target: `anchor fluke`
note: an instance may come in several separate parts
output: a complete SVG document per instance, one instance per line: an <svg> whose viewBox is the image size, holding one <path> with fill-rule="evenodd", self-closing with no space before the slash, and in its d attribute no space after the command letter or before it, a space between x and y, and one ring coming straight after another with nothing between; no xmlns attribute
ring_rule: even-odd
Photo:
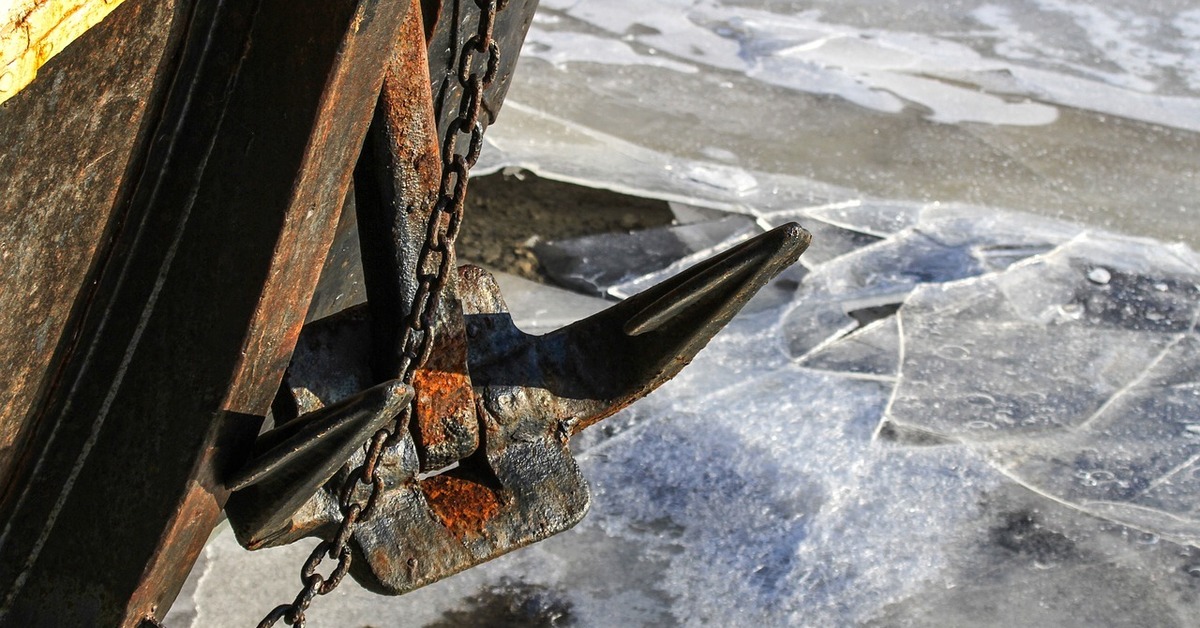
<svg viewBox="0 0 1200 628"><path fill-rule="evenodd" d="M259 453L229 479L226 485L234 491L225 507L240 542L247 547L260 546L284 530L292 516L312 495L340 469L355 451L377 431L393 419L413 399L413 389L402 382L394 380L373 387L337 403L297 418L260 436L257 445Z"/></svg>
<svg viewBox="0 0 1200 628"><path fill-rule="evenodd" d="M472 338L470 371L487 407L494 398L513 398L513 390L523 390L521 397L536 400L519 412L531 416L568 417L572 435L634 402L675 376L765 284L798 259L812 239L809 233L792 222L742 243L604 311L543 336L530 336L517 331L503 310L503 302L491 279L472 272L463 289L468 319L487 331Z"/></svg>

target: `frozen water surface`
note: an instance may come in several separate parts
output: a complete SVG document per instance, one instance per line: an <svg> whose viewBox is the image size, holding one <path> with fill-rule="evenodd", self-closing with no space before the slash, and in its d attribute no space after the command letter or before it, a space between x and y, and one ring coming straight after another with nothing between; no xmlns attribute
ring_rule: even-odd
<svg viewBox="0 0 1200 628"><path fill-rule="evenodd" d="M1199 10L1180 2L1033 0L880 1L718 0L549 0L542 4L500 123L488 135L492 151L481 164L488 170L514 164L549 176L676 200L757 213L844 202L968 202L1057 216L1141 235L1200 244L1200 221L1194 218L1200 186L1194 167L1200 160Z"/></svg>
<svg viewBox="0 0 1200 628"><path fill-rule="evenodd" d="M984 444L997 465L1019 481L1060 501L1193 544L1200 544L1200 521L1195 514L1200 495L1190 491L1191 469L1200 458L1200 443L1192 431L1200 412L1195 328L1200 306L1200 270L1181 252L1154 242L1084 235L1048 253L994 274L941 286L921 286L897 313L904 346L900 380L887 419L901 428L914 428L968 444Z"/></svg>
<svg viewBox="0 0 1200 628"><path fill-rule="evenodd" d="M572 442L595 496L591 514L570 532L397 599L379 598L349 583L312 606L311 625L774 626L1195 626L1200 600L1200 309L1200 178L1200 11L1182 2L1015 0L886 3L875 0L543 0L500 122L490 132L480 171L511 169L673 201L682 228L554 244L565 276L588 277L588 292L618 299L758 230L795 219L815 233L812 251L764 291L675 381ZM168 626L245 625L293 594L308 545L246 554L223 528L208 545ZM518 324L539 333L596 311L605 301L504 277L501 281Z"/></svg>

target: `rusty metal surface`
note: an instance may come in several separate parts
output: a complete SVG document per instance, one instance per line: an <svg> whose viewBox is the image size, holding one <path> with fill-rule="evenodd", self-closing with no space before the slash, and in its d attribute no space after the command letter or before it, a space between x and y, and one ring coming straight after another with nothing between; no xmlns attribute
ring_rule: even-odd
<svg viewBox="0 0 1200 628"><path fill-rule="evenodd" d="M375 117L356 170L356 207L363 260L363 272L373 330L374 370L377 378L402 376L404 323L414 315L413 306L421 282L418 276L456 266L453 249L444 252L436 267L421 268L422 252L428 241L439 198L443 174L443 158L434 119L431 95L425 77L428 70L422 16L412 13L405 24L402 40L406 45L398 46L385 79ZM413 430L423 443L422 467L427 470L443 467L475 450L478 439L470 382L467 378L465 332L454 298L436 303L436 335L428 362L413 374L413 384L418 393L413 415ZM453 297L455 281L452 275L441 290Z"/></svg>
<svg viewBox="0 0 1200 628"><path fill-rule="evenodd" d="M83 315L80 335L88 341L68 362L62 385L53 390L43 418L52 429L31 444L33 474L7 503L0 539L0 623L7 625L129 625L166 611L217 517L226 494L222 481L230 461L244 456L290 356L363 137L407 3L348 0L297 5L283 0L198 3L189 23L179 67L130 203L129 218L115 230L113 255L97 270L97 294ZM125 3L100 30L137 3Z"/></svg>
<svg viewBox="0 0 1200 628"><path fill-rule="evenodd" d="M437 202L442 169L439 137L433 123L433 112L429 89L423 78L428 70L421 19L417 16L407 20L403 28L403 45L397 46L390 63L373 121L355 172L355 198L365 286L370 295L371 311L377 314L376 335L378 344L375 369L382 378L398 375L404 321L411 316L418 283L416 279L421 249L427 243L430 216Z"/></svg>
<svg viewBox="0 0 1200 628"><path fill-rule="evenodd" d="M475 415L475 400L468 368L468 342L463 313L456 294L457 283L455 279L448 284L454 290L448 290L453 298L444 298L439 305L436 334L430 359L414 375L413 385L418 392L411 426L421 459L421 470L428 472L443 468L468 456L479 447L479 425Z"/></svg>
<svg viewBox="0 0 1200 628"><path fill-rule="evenodd" d="M372 311L371 365L375 381L392 378L411 385L433 352L443 293L453 278L454 263L453 246L461 220L469 167L476 161L484 127L479 114L483 91L494 81L498 50L491 38L500 4L476 2L478 11L466 17L475 23L479 35L463 51L459 81L464 87L462 106L445 143L439 142L432 119L430 98L419 77L427 65L424 54L425 21L416 4L402 27L403 42L389 63L373 126L356 168L356 213L360 223L366 289L374 296L367 305ZM290 603L278 604L259 621L260 628L272 626L279 621L304 626L306 611L317 596L334 591L351 567L352 553L348 543L357 525L376 514L385 487L379 470L391 462L381 457L409 428L416 405L431 406L428 394L425 403L406 407L394 417L390 426L381 426L365 445L364 456L338 478L337 505L341 517L332 536L315 546L300 571L301 589ZM442 437L438 452L455 451L459 436L472 436L473 424L452 414L428 421L424 431ZM470 150L465 156L455 153L455 142L462 133L468 134ZM328 578L317 571L326 559L336 561ZM472 62L474 49L484 54L486 71ZM287 529L272 533L272 537L286 536ZM469 449L473 443L459 445Z"/></svg>
<svg viewBox="0 0 1200 628"><path fill-rule="evenodd" d="M392 379L425 386L422 399L397 415L392 425L379 429L365 445L362 458L347 464L348 472L329 488L336 496L340 518L332 535L314 547L299 574L303 586L291 602L277 605L258 624L262 628L281 621L303 627L307 610L316 597L332 592L351 568L354 554L349 543L355 533L381 512L387 488L384 471L397 465L408 450L395 451L406 442L411 444L410 428L420 442L418 467L432 468L478 446L477 428L470 406L452 407L471 398L461 352L452 350L457 338L442 337L443 362L426 367L438 344L438 327L456 316L447 304L454 302L455 265L454 244L463 216L469 171L479 157L485 129L493 117L486 111L486 95L503 89L509 74L500 75L502 56L496 25L511 20L507 0L475 0L472 10L453 12L454 35L450 39L458 70L446 78L458 83L445 132L435 131L430 95L413 71L427 66L420 46L413 46L431 22L411 12L405 28L407 46L393 58L371 134L356 168L356 213L359 221L372 334L370 364L375 380ZM336 561L328 577L317 572L327 558ZM271 534L272 539L287 536L287 529ZM424 416L413 414L423 406ZM532 11L532 2L521 6Z"/></svg>
<svg viewBox="0 0 1200 628"><path fill-rule="evenodd" d="M75 303L89 299L88 273L104 250L106 229L121 216L120 200L140 144L144 141L160 85L158 71L171 66L172 36L191 2L131 0L118 7L100 27L93 28L42 68L40 78L0 107L0 135L5 143L0 158L0 364L5 365L5 383L0 388L0 494L13 476L12 467L32 432L32 414L41 393L52 384L62 358L78 340L69 323Z"/></svg>
<svg viewBox="0 0 1200 628"><path fill-rule="evenodd" d="M423 91L412 91L415 86L407 80L395 81L394 77L407 76L409 72L422 72L413 51L398 51L394 63L405 72L392 72L384 91L391 105L376 112L375 128L404 129L402 136L375 144L370 166L361 162L356 178L396 177L406 182L405 195L411 195L423 185L436 185L441 168L434 169L428 160L433 150L441 151L437 144L448 133L450 124L458 112L455 106L446 106L462 93L456 79L457 57L450 42L457 36L460 46L469 36L469 29L458 25L463 18L463 7L472 4L474 0L459 1L422 0L421 4L428 43L427 68L430 80ZM309 321L319 319L365 301L365 288L353 272L359 254L357 218L344 212L333 254L323 272ZM494 27L502 53L498 76L486 91L483 109L488 123L495 119L508 88L519 50L537 5L536 0L510 1ZM384 169L393 161L388 150L393 141L397 155L407 155L414 165L410 172L389 172ZM432 134L424 115L430 103L421 101L433 92L439 107L434 113L439 131ZM411 272L415 251L408 251L406 255L393 257L406 272ZM398 231L385 222L373 226L367 231L377 234ZM392 296L395 312L407 311L407 302ZM396 246L385 240L379 250ZM347 208L354 207L353 194L347 201ZM374 185L393 186L388 180ZM379 140L369 138L368 145ZM421 116L412 115L420 110Z"/></svg>
<svg viewBox="0 0 1200 628"><path fill-rule="evenodd" d="M473 414L481 432L478 448L436 474L423 475L421 463L428 445L407 431L398 432L380 459L377 513L352 529L350 574L369 590L398 595L567 529L584 517L590 500L587 485L568 449L569 436L639 399L678 373L767 281L796 260L809 243L809 235L793 223L757 237L605 311L545 336L530 336L514 327L495 282L485 270L469 266L459 269L458 283L469 357L466 372L474 392ZM371 383L371 326L366 305L305 326L286 382L304 413L335 403ZM341 518L337 503L343 479L336 476L291 517L283 532L261 544L286 543L306 535L327 536ZM365 453L356 452L349 465L360 465Z"/></svg>
<svg viewBox="0 0 1200 628"><path fill-rule="evenodd" d="M377 473L385 480L378 514L354 528L352 544L356 555L349 572L365 587L392 595L432 582L573 525L586 509L586 488L565 447L565 440L549 455L527 456L530 443L513 446L499 423L477 419L472 405L472 420L482 423L496 447L489 453L508 452L499 462L507 487L490 474L486 453L480 450L460 461L458 469L420 480L422 446L406 431L384 451L382 468ZM369 366L371 327L365 305L308 325L301 336L287 380L303 414L340 402L342 397L369 384L372 376ZM341 519L336 497L342 478L339 474L293 516L282 533L262 544L268 546L286 543L306 535L326 536ZM527 516L530 509L541 509L554 520ZM468 266L469 281L480 281L483 272ZM576 500L565 506L556 501L563 495L574 495ZM360 450L351 459L351 467L359 464L364 456ZM536 478L520 471L537 470Z"/></svg>

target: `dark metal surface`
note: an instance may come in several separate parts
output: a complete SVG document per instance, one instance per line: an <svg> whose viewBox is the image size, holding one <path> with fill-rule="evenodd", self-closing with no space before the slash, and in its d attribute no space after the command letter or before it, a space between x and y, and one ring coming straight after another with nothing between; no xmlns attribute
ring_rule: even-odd
<svg viewBox="0 0 1200 628"><path fill-rule="evenodd" d="M222 481L230 461L242 458L268 408L300 328L376 98L406 3L347 0L306 3L277 0L198 3L186 26L185 42L139 176L123 223L112 225L113 251L95 270L97 289L81 315L81 349L68 357L59 386L49 392L42 418L47 428L30 444L26 479L6 502L0 541L0 623L7 625L134 625L167 609L214 524L227 494Z"/></svg>
<svg viewBox="0 0 1200 628"><path fill-rule="evenodd" d="M413 387L394 380L366 390L337 403L300 417L259 436L250 462L231 477L227 487L234 491L225 507L239 541L247 547L254 548L270 543L272 538L289 533L285 526L298 509L316 493L374 433L393 420L413 398Z"/></svg>
<svg viewBox="0 0 1200 628"><path fill-rule="evenodd" d="M439 136L446 137L452 121L458 114L458 103L462 100L463 85L457 78L460 68L460 46L470 38L472 22L464 22L463 17L478 0L443 0L441 10L441 15L429 40L429 68L435 114ZM491 4L506 5L500 13L493 29L495 41L502 52L496 70L496 77L485 91L481 107L485 126L495 122L511 81L511 76L516 66L518 54L532 20L538 0L490 0Z"/></svg>
<svg viewBox="0 0 1200 628"><path fill-rule="evenodd" d="M4 365L5 379L0 388L0 494L12 491L17 477L12 466L33 435L40 397L55 384L62 360L80 340L71 320L73 312L91 297L87 274L107 253L106 232L120 221L128 185L127 173L135 168L146 133L152 128L160 91L166 87L180 25L192 2L168 0L157 2L129 0L113 12L100 28L92 29L50 61L31 85L0 107L0 135L5 147L0 152L0 364Z"/></svg>
<svg viewBox="0 0 1200 628"><path fill-rule="evenodd" d="M403 376L405 368L405 344L409 335L431 333L407 328L412 320L430 310L429 328L437 330L427 362L411 375L418 397L414 410L415 430L429 444L424 464L427 469L444 466L475 450L479 436L473 414L469 380L465 380L466 362L465 338L454 334L453 318L462 319L454 300L454 275L443 272L456 266L453 246L436 251L430 248L429 235L461 220L461 202L455 198L443 198L441 192L454 195L457 175L451 175L449 189L442 190L445 164L434 120L431 96L426 76L428 66L421 18L409 19L384 85L376 115L356 171L356 198L364 277L373 327L374 372L378 378ZM422 302L413 310L419 293L440 298L435 302Z"/></svg>

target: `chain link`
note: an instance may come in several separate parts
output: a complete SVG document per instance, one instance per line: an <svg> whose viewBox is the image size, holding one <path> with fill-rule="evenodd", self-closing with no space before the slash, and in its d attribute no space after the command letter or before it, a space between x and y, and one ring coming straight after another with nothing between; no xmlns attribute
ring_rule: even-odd
<svg viewBox="0 0 1200 628"><path fill-rule="evenodd" d="M417 370L427 361L432 350L437 312L441 296L453 270L453 245L461 225L469 171L479 157L485 125L480 118L485 92L497 75L500 61L500 48L494 37L497 13L506 7L508 0L473 0L480 12L476 33L469 37L460 50L457 78L463 90L457 118L451 122L443 146L443 172L438 196L430 215L427 236L419 255L417 266L418 287L401 341L402 353L400 364L401 380L411 385ZM280 619L293 626L306 626L305 614L314 597L331 592L348 573L352 558L350 539L356 525L371 518L375 514L383 489L383 478L376 473L386 446L393 444L406 433L411 414L411 406L402 411L391 426L381 429L365 444L366 454L363 463L349 472L338 494L343 519L332 539L316 546L301 570L302 589L291 603L277 606L258 624L259 628L273 627ZM316 571L326 557L337 561L329 576L324 578ZM460 135L468 135L468 150L464 156L457 153Z"/></svg>

